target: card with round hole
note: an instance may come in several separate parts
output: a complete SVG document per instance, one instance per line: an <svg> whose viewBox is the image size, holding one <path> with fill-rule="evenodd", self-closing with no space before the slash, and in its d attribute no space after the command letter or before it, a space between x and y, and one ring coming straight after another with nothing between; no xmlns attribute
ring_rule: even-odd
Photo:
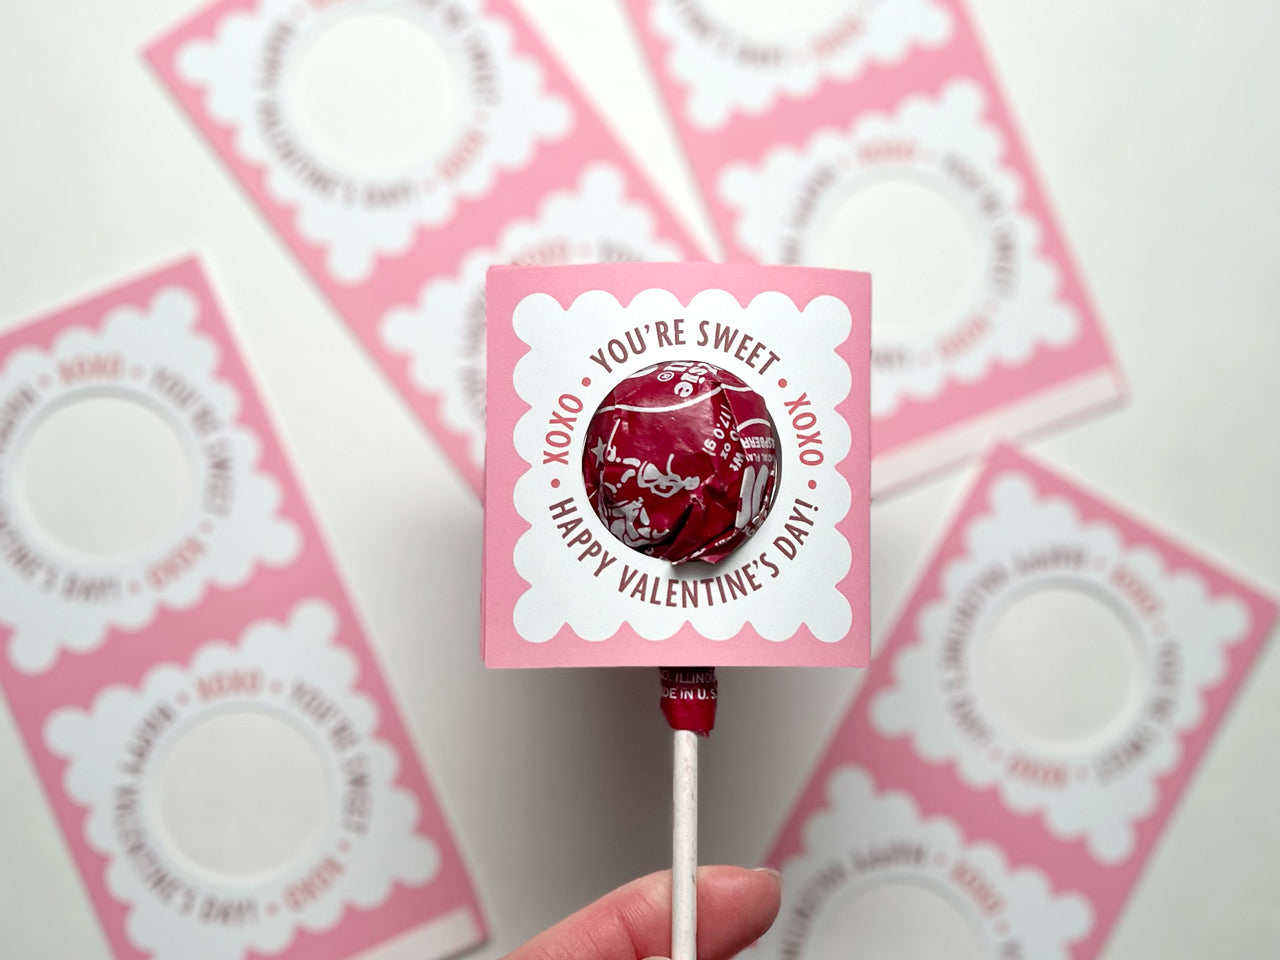
<svg viewBox="0 0 1280 960"><path fill-rule="evenodd" d="M1026 434L1110 403L1123 394L1122 380L1075 264L961 0L806 0L798 5L712 0L627 0L627 6L729 259L859 269L873 274L874 317L872 370L873 492L892 489L978 453L999 439Z"/></svg>
<svg viewBox="0 0 1280 960"><path fill-rule="evenodd" d="M464 477L479 491L483 469L484 271L490 264L682 259L696 254L696 247L511 0L224 0L203 10L147 48L146 55L165 84Z"/></svg>
<svg viewBox="0 0 1280 960"><path fill-rule="evenodd" d="M946 957L950 960L1073 960L1094 929L1096 904L1077 890L1057 887L1040 867L1012 859L996 835L975 835L936 803L927 812L921 799L904 790L887 790L857 761L832 766L810 788L814 806L808 809L800 832L770 858L784 875L782 910L758 948L768 957L892 956L906 958Z"/></svg>
<svg viewBox="0 0 1280 960"><path fill-rule="evenodd" d="M484 659L489 666L710 665L864 666L868 656L869 505L867 383L869 289L867 276L846 271L709 264L613 264L490 269L488 291L489 387L482 628ZM680 562L650 552L672 503L686 503L676 523L701 525L719 499L728 499L726 521L752 533L726 557ZM590 440L596 416L616 409L628 415L626 432L652 428L671 449L661 453L620 450L612 431ZM758 397L777 438L734 422L727 407L709 420L700 415L727 392ZM637 408L607 397L638 372L650 374L661 395L656 406ZM621 483L604 516L594 507L585 476L614 468ZM753 519L765 490L772 490L772 507L762 519Z"/></svg>
<svg viewBox="0 0 1280 960"><path fill-rule="evenodd" d="M881 823L869 791L901 791L925 818L948 817L966 840L996 845L1004 861L1039 872L1038 890L1075 891L1089 906L1055 954L1038 945L1057 923L1046 915L1022 928L1023 946L1011 954L968 907L976 957L1059 956L1088 960L1098 954L1191 777L1276 620L1276 602L1215 565L1009 447L997 448L946 532L768 857L773 865L793 863L809 878L825 831L856 838L860 857L899 856L897 816ZM985 881L977 884L995 916L1014 903L1013 895ZM909 884L931 887L928 877L912 875ZM788 878L788 897L802 896Z"/></svg>
<svg viewBox="0 0 1280 960"><path fill-rule="evenodd" d="M112 949L120 958L246 960L250 957L445 957L482 942L486 927L469 875L405 725L243 361L197 262L186 259L0 336L0 683Z"/></svg>

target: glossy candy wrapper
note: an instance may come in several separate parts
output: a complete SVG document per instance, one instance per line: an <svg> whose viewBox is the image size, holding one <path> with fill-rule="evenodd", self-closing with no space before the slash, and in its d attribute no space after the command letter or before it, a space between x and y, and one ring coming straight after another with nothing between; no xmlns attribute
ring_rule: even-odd
<svg viewBox="0 0 1280 960"><path fill-rule="evenodd" d="M774 500L780 463L778 433L763 399L734 374L705 362L681 361L653 365L625 379L607 395L591 420L583 456L583 471L589 503L614 536L631 548L677 564L696 559L715 564L745 542L765 519Z"/></svg>
<svg viewBox="0 0 1280 960"><path fill-rule="evenodd" d="M718 682L715 669L707 667L689 668L660 668L661 692L661 707L664 717L673 730L689 730L701 736L709 736L714 727L718 694Z"/></svg>

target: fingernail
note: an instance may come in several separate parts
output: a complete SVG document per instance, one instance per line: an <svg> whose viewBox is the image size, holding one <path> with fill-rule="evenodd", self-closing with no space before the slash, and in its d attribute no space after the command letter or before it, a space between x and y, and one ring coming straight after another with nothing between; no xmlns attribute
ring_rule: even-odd
<svg viewBox="0 0 1280 960"><path fill-rule="evenodd" d="M754 872L759 872L771 875L781 886L782 880L782 876L779 871L772 868L764 867L756 868Z"/></svg>

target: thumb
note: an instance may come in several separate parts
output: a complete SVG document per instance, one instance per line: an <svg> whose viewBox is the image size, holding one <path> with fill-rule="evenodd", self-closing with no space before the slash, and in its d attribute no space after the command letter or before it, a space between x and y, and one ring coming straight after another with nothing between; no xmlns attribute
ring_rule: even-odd
<svg viewBox="0 0 1280 960"><path fill-rule="evenodd" d="M508 956L507 960L649 960L669 955L671 943L670 871L645 876L616 890L527 942ZM727 960L759 938L771 925L780 907L781 879L775 872L721 866L701 868L698 872L698 960Z"/></svg>

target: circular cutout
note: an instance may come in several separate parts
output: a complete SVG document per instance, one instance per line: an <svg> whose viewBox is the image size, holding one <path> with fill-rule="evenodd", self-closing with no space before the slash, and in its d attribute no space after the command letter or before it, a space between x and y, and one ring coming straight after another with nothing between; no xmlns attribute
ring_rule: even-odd
<svg viewBox="0 0 1280 960"><path fill-rule="evenodd" d="M875 328L919 326L944 319L951 314L972 286L977 258L970 229L953 204L935 191L911 182L889 182L868 186L850 195L832 212L821 229L810 260L812 265L866 271L872 275L872 315Z"/></svg>
<svg viewBox="0 0 1280 960"><path fill-rule="evenodd" d="M154 780L153 799L163 832L172 847L197 866L226 878L253 877L291 862L321 830L334 802L323 759L311 740L291 724L262 711L224 713L193 726L169 749Z"/></svg>
<svg viewBox="0 0 1280 960"><path fill-rule="evenodd" d="M713 5L719 12L724 22L749 35L774 41L780 36L791 36L807 33L832 21L841 8L849 6L848 0L791 0L783 4L775 0L713 0Z"/></svg>
<svg viewBox="0 0 1280 960"><path fill-rule="evenodd" d="M806 960L972 960L981 960L983 952L970 922L944 897L923 886L899 883L879 885L838 896L823 910L813 929L810 949L805 951Z"/></svg>
<svg viewBox="0 0 1280 960"><path fill-rule="evenodd" d="M1021 596L1006 607L991 628L982 651L980 667L985 690L1001 713L1018 729L1038 739L1063 744L1082 741L1100 733L1121 720L1135 697L1139 666L1138 649L1130 628L1111 605L1081 590L1069 588L1046 588Z"/></svg>
<svg viewBox="0 0 1280 960"><path fill-rule="evenodd" d="M366 14L338 19L316 36L303 53L290 80L291 96L303 127L339 163L363 173L386 173L406 169L426 158L447 139L457 120L458 90L450 60L423 27L404 17L387 14Z"/></svg>
<svg viewBox="0 0 1280 960"><path fill-rule="evenodd" d="M145 404L120 396L94 396L53 408L39 421L21 452L16 473L18 497L33 522L48 539L76 551L97 556L117 555L150 546L173 532L193 499L193 473L182 439L165 416Z"/></svg>

